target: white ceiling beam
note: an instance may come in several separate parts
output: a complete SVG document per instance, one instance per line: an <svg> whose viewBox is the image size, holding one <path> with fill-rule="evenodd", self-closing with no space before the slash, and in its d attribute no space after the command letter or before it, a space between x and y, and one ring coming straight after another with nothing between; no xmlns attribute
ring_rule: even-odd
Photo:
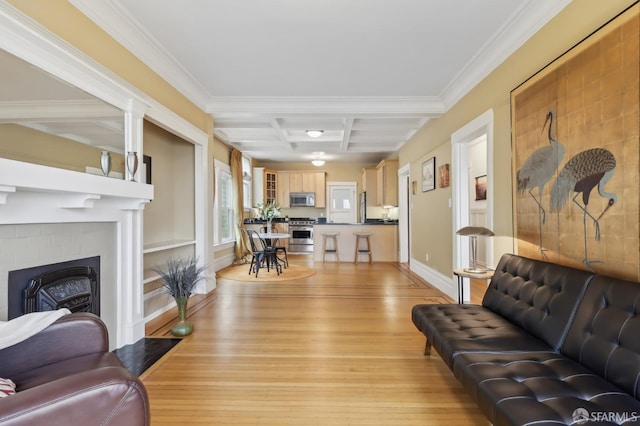
<svg viewBox="0 0 640 426"><path fill-rule="evenodd" d="M354 117L349 117L345 119L344 129L344 133L342 142L340 146L340 151L342 152L346 152L348 148L351 137L352 130L354 121Z"/></svg>

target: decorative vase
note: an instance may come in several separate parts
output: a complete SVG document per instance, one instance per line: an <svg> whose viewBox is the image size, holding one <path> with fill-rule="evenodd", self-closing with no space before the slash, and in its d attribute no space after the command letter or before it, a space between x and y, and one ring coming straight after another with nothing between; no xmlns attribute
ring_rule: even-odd
<svg viewBox="0 0 640 426"><path fill-rule="evenodd" d="M272 231L272 219L267 219L266 231L267 233L271 233Z"/></svg>
<svg viewBox="0 0 640 426"><path fill-rule="evenodd" d="M186 336L192 333L194 327L192 323L186 319L188 301L188 297L176 297L175 299L178 309L178 322L171 328L171 333L176 336Z"/></svg>
<svg viewBox="0 0 640 426"><path fill-rule="evenodd" d="M112 165L110 154L108 151L102 151L102 154L100 160L101 167L102 171L105 176L108 176L111 170L111 163Z"/></svg>
<svg viewBox="0 0 640 426"><path fill-rule="evenodd" d="M138 166L138 160L137 153L133 151L132 152L128 152L126 160L126 163L127 169L129 173L129 178L128 180L135 182L135 174L137 170Z"/></svg>

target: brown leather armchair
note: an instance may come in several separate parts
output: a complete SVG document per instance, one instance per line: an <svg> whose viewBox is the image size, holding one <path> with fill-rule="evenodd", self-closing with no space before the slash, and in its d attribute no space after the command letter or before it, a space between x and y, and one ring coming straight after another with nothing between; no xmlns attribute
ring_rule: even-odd
<svg viewBox="0 0 640 426"><path fill-rule="evenodd" d="M141 381L124 367L116 355L108 351L108 332L100 318L90 313L74 313L61 318L39 333L17 344L0 350L0 377L12 379L16 385L16 393L0 399L0 425L150 425L150 417L147 393Z"/></svg>

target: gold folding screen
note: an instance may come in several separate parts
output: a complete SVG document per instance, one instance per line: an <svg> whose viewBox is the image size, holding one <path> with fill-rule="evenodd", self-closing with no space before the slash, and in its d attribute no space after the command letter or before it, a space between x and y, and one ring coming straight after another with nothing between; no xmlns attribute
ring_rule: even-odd
<svg viewBox="0 0 640 426"><path fill-rule="evenodd" d="M640 178L639 102L640 58L639 3L635 4L511 92L514 201L514 230L519 254L593 270L599 273L635 280L640 279L639 266Z"/></svg>

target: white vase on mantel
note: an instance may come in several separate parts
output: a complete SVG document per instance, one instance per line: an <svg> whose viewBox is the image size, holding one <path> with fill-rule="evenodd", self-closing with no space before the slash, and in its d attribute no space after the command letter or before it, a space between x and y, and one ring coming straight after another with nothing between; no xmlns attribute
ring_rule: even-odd
<svg viewBox="0 0 640 426"><path fill-rule="evenodd" d="M136 151L132 151L127 154L126 161L126 166L129 173L129 180L135 182L135 174L137 170L138 166L138 159Z"/></svg>
<svg viewBox="0 0 640 426"><path fill-rule="evenodd" d="M104 176L108 176L111 170L111 167L112 163L110 153L107 151L102 151L102 154L100 160L101 168L104 175Z"/></svg>

